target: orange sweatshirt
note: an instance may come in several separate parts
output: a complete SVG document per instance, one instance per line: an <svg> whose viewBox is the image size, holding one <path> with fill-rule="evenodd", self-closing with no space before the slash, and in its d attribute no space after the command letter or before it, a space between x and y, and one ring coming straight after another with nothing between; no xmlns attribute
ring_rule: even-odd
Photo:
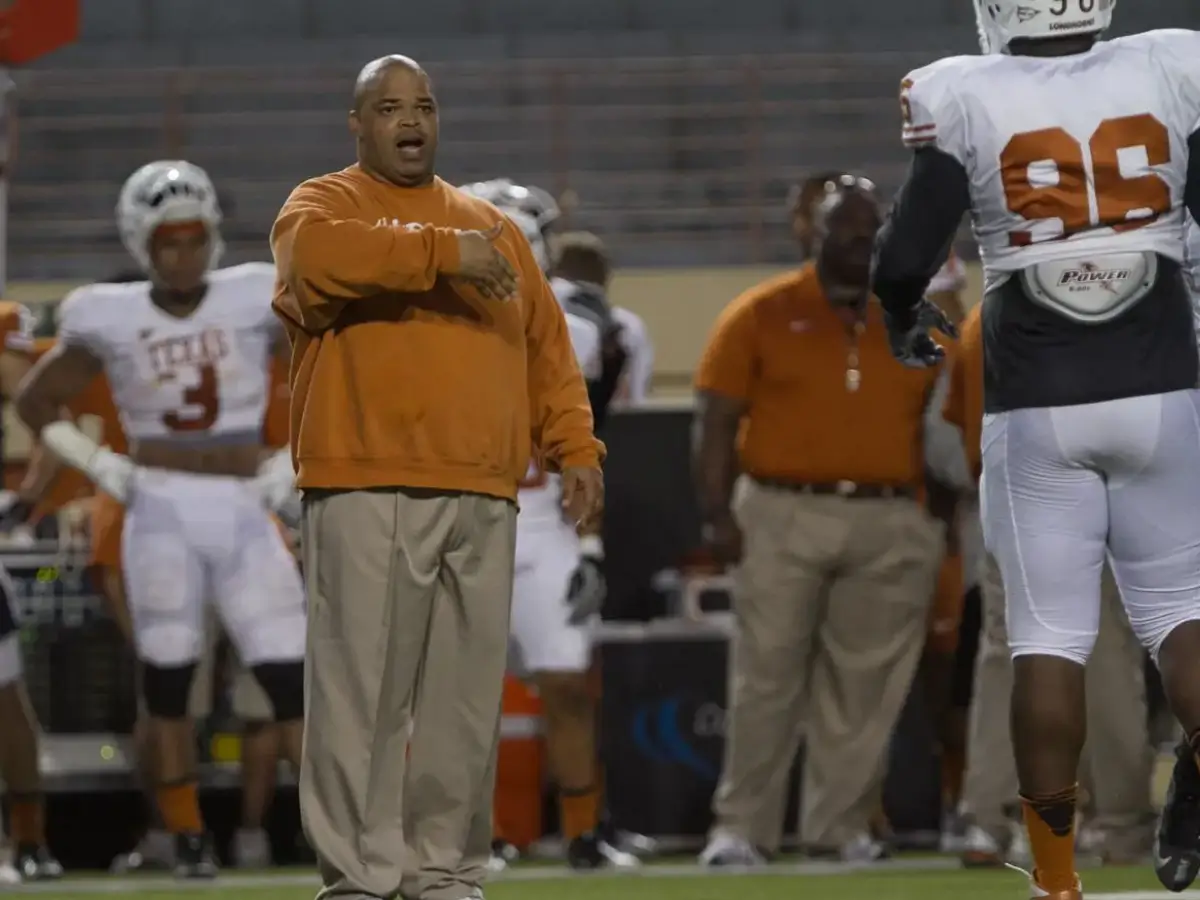
<svg viewBox="0 0 1200 900"><path fill-rule="evenodd" d="M286 201L272 230L271 241L279 276L274 303L291 339L291 442L301 488L407 487L472 492L513 499L533 452L554 471L569 466L599 467L605 448L595 438L585 383L576 362L564 316L521 233L493 207L438 179L424 188L403 188L384 183L353 166L300 184ZM519 296L507 302L486 299L469 285L442 274L459 262L455 229L488 229L500 220L507 224L496 245L519 273Z"/></svg>

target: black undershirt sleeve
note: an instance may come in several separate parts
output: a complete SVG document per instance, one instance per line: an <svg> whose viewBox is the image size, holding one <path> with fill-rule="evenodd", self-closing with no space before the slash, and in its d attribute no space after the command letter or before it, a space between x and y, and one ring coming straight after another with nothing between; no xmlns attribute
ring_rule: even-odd
<svg viewBox="0 0 1200 900"><path fill-rule="evenodd" d="M1195 221L1200 222L1200 128L1192 133L1188 140L1189 160L1184 193L1184 205Z"/></svg>
<svg viewBox="0 0 1200 900"><path fill-rule="evenodd" d="M893 314L902 314L920 303L931 280L946 260L962 217L970 208L969 178L962 164L949 154L931 146L915 150L906 181L896 196L891 210L876 238L873 272L873 289L885 310Z"/></svg>

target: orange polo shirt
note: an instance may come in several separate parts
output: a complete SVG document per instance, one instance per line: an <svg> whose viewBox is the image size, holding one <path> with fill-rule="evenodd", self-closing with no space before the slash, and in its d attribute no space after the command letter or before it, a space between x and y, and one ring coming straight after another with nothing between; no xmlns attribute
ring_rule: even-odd
<svg viewBox="0 0 1200 900"><path fill-rule="evenodd" d="M961 429L968 463L977 479L982 471L981 442L982 421L984 413L984 354L982 336L981 305L976 305L968 314L961 326L959 340L949 359L949 388L942 411L942 418Z"/></svg>
<svg viewBox="0 0 1200 900"><path fill-rule="evenodd" d="M797 271L772 279L742 294L722 312L709 337L695 377L696 389L744 401L747 408L738 444L742 469L755 478L820 484L848 479L865 484L919 486L923 480L922 422L924 409L938 369L909 369L893 359L879 306L872 302L860 327L851 332L825 297L812 263Z"/></svg>

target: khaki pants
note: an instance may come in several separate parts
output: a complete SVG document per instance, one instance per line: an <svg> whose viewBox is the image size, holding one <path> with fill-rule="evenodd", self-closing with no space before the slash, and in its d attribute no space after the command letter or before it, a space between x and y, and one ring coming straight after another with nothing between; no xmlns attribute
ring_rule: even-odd
<svg viewBox="0 0 1200 900"><path fill-rule="evenodd" d="M1109 850L1126 856L1144 852L1148 845L1147 823L1155 819L1149 791L1154 757L1146 727L1146 699L1142 650L1129 625L1115 584L1106 566L1103 581L1100 631L1087 668L1088 730L1081 775L1091 797L1095 825L1109 832ZM1006 633L1003 585L994 558L986 556L981 575L983 623L969 722L968 763L964 786L964 808L970 820L1004 846L1009 831L1005 808L1016 802L1018 790L1009 723L1012 667Z"/></svg>
<svg viewBox="0 0 1200 900"><path fill-rule="evenodd" d="M735 510L744 534L744 553L733 600L738 623L730 658L729 718L722 776L713 802L717 829L740 836L773 852L780 842L788 774L803 731L807 740L800 836L809 845L837 846L866 830L886 772L886 757L894 725L905 703L922 649L943 544L942 529L916 502L903 499L870 500L808 495L741 480Z"/></svg>
<svg viewBox="0 0 1200 900"><path fill-rule="evenodd" d="M490 852L492 799L509 626L517 510L511 502L477 495L408 490L319 492L306 494L303 528L304 567L309 601L304 749L300 778L300 801L304 828L320 862L324 897L391 898L400 890L407 900L466 900L482 885Z"/></svg>

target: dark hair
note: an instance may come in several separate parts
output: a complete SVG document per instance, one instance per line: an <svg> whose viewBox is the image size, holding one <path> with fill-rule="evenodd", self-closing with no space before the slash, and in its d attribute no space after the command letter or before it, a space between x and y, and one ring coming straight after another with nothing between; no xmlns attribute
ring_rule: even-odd
<svg viewBox="0 0 1200 900"><path fill-rule="evenodd" d="M598 284L605 284L609 279L610 264L604 243L598 236L590 232L580 231L563 233L553 239L553 270L567 279L587 281Z"/></svg>

